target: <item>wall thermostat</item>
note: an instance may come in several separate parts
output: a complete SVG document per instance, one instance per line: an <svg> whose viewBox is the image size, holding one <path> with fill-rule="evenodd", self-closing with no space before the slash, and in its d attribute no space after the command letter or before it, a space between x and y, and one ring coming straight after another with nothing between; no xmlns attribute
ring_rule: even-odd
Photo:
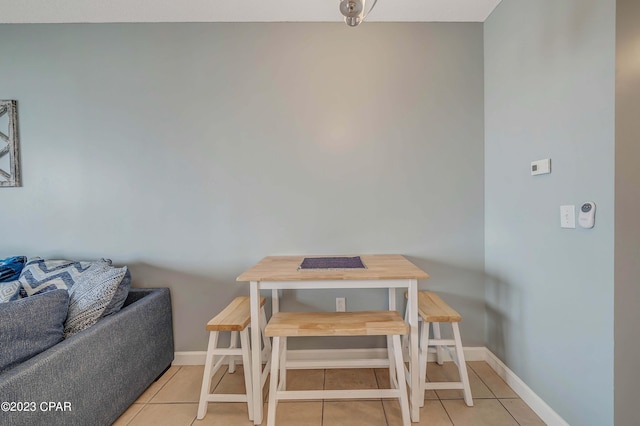
<svg viewBox="0 0 640 426"><path fill-rule="evenodd" d="M594 202L589 201L582 204L580 208L578 219L579 225L584 228L593 228L595 223L595 214L596 206Z"/></svg>
<svg viewBox="0 0 640 426"><path fill-rule="evenodd" d="M531 162L531 174L532 176L551 173L551 160L549 157L548 159L544 159Z"/></svg>

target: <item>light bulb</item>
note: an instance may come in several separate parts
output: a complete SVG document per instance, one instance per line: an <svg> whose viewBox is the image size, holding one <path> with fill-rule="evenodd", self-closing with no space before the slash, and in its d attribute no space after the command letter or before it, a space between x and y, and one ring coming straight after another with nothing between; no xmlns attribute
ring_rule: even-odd
<svg viewBox="0 0 640 426"><path fill-rule="evenodd" d="M362 13L363 9L363 5L361 0L342 0L340 4L340 10L343 15L348 18L358 17Z"/></svg>
<svg viewBox="0 0 640 426"><path fill-rule="evenodd" d="M348 26L355 27L359 25L361 21L360 16L350 17L345 16L345 22Z"/></svg>
<svg viewBox="0 0 640 426"><path fill-rule="evenodd" d="M358 26L368 15L372 11L378 0L340 0L340 10L347 25L353 27ZM365 14L365 8L368 8Z"/></svg>

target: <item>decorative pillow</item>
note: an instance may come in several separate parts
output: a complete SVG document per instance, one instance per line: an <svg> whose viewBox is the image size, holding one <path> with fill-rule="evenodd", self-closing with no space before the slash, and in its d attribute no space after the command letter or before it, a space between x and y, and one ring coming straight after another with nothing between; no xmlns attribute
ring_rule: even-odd
<svg viewBox="0 0 640 426"><path fill-rule="evenodd" d="M19 278L21 284L20 297L27 297L36 294L56 289L69 289L79 280L81 275L92 265L92 262L79 262L64 260L46 260L36 257L29 260L22 271Z"/></svg>
<svg viewBox="0 0 640 426"><path fill-rule="evenodd" d="M124 267L125 271L126 271L123 278L117 287L114 295L111 301L107 306L104 311L100 318L103 318L117 312L121 309L125 302L129 292L131 288L132 282L131 274L127 267Z"/></svg>
<svg viewBox="0 0 640 426"><path fill-rule="evenodd" d="M0 304L0 357L0 372L7 370L49 348L63 340L64 323L67 312L69 297L67 290L54 290L36 296Z"/></svg>
<svg viewBox="0 0 640 426"><path fill-rule="evenodd" d="M16 256L0 260L0 282L16 281L19 278L20 274L24 267L27 259L25 256Z"/></svg>
<svg viewBox="0 0 640 426"><path fill-rule="evenodd" d="M118 268L113 267L108 263L103 261L92 264L81 276L69 290L70 298L68 313L64 331L66 338L95 324L104 314L107 309L112 313L120 309L126 298L126 293L120 293L118 289L128 271L128 267ZM114 300L117 296L123 301Z"/></svg>
<svg viewBox="0 0 640 426"><path fill-rule="evenodd" d="M21 285L20 281L16 281L6 282L0 282L0 303L12 301L20 299L20 291Z"/></svg>

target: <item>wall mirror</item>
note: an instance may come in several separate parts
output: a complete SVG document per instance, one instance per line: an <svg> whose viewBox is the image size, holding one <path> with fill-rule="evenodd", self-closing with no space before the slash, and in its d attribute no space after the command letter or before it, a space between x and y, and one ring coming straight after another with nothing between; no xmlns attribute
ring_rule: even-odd
<svg viewBox="0 0 640 426"><path fill-rule="evenodd" d="M17 102L14 100L0 100L0 187L15 187L20 186L19 140L18 134L17 115Z"/></svg>

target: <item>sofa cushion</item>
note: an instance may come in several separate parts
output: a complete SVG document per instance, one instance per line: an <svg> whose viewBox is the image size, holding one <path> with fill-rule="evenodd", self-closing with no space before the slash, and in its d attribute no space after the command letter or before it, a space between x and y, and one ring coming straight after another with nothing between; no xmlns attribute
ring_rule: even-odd
<svg viewBox="0 0 640 426"><path fill-rule="evenodd" d="M16 300L20 298L20 291L21 285L20 281L16 281L6 282L0 282L0 303L2 303Z"/></svg>
<svg viewBox="0 0 640 426"><path fill-rule="evenodd" d="M78 281L83 273L87 271L93 262L80 262L64 260L46 260L36 257L29 260L26 264L20 275L19 280L21 283L21 297L26 297L43 292L55 289L69 289Z"/></svg>
<svg viewBox="0 0 640 426"><path fill-rule="evenodd" d="M64 290L54 290L31 297L0 304L0 363L0 373L24 361L53 346L63 340L64 326L69 299L68 291Z"/></svg>
<svg viewBox="0 0 640 426"><path fill-rule="evenodd" d="M93 263L82 275L80 279L69 289L70 299L67 319L65 323L65 338L81 331L96 323L100 318L107 314L113 313L120 309L124 303L128 292L128 287L125 292L120 286L128 272L128 267L118 268L113 267L107 262L102 261ZM129 275L128 286L130 287L131 280Z"/></svg>
<svg viewBox="0 0 640 426"><path fill-rule="evenodd" d="M15 281L19 278L20 274L24 267L27 259L25 256L16 256L0 260L0 283L3 282Z"/></svg>

